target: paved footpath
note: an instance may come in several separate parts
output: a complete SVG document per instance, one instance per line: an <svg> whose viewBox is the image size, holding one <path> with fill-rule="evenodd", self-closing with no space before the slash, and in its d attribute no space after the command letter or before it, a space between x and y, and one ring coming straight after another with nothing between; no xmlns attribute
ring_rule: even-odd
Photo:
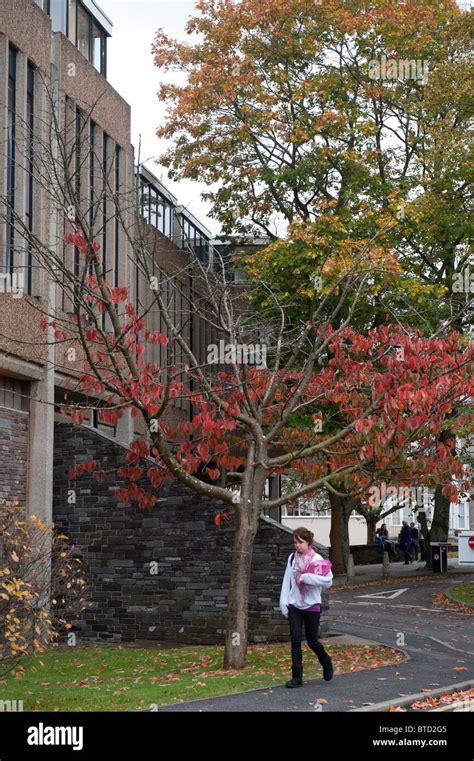
<svg viewBox="0 0 474 761"><path fill-rule="evenodd" d="M188 702L159 708L165 712L314 712L321 709L314 700L325 699L322 711L347 711L362 707L364 703L373 704L428 690L463 682L474 678L474 619L472 614L441 608L436 600L436 594L463 580L473 580L474 576L463 569L455 569L447 575L421 574L422 563L403 567L412 573L398 573L398 564L392 564L392 579L381 581L380 574L373 580L374 567L368 567L365 573L358 568L358 577L349 584L343 579L337 579L330 593L330 611L324 616L332 633L346 635L346 643L382 644L397 647L407 653L410 659L400 664L348 674L335 675L331 682L326 683L322 678L306 682L301 688L287 689L285 685L216 698ZM327 645L342 641L329 636L322 641ZM303 658L316 657L306 650Z"/></svg>

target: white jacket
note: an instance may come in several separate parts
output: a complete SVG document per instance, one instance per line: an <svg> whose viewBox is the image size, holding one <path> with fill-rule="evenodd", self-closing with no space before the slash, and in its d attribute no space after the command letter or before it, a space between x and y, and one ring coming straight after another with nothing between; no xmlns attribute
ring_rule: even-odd
<svg viewBox="0 0 474 761"><path fill-rule="evenodd" d="M305 592L305 599L302 603L300 591L296 583L294 561L291 563L292 552L289 557L282 585L280 597L280 608L283 615L288 618L288 606L290 603L300 609L304 610L311 607L316 604L321 603L321 590L330 588L333 583L333 574L331 569L326 576L310 573L301 574L301 581L307 585ZM321 560L324 558L316 552L313 560Z"/></svg>

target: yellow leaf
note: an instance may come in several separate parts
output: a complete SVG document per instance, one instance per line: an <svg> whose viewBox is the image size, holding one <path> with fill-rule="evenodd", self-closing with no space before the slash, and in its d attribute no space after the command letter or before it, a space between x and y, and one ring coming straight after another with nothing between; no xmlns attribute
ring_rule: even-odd
<svg viewBox="0 0 474 761"><path fill-rule="evenodd" d="M15 562L19 562L19 558L14 550L13 550L11 554L11 556L14 561Z"/></svg>

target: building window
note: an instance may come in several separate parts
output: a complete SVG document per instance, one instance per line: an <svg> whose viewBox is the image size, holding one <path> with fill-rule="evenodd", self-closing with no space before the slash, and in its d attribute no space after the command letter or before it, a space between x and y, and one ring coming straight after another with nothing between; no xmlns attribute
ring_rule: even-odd
<svg viewBox="0 0 474 761"><path fill-rule="evenodd" d="M92 234L92 228L94 221L94 212L95 190L95 162L96 140L97 125L92 119L90 122L90 181L90 197L89 220Z"/></svg>
<svg viewBox="0 0 474 761"><path fill-rule="evenodd" d="M37 4L50 16L53 32L63 33L80 51L95 68L106 77L106 58L107 32L79 0L36 0Z"/></svg>
<svg viewBox="0 0 474 761"><path fill-rule="evenodd" d="M104 277L107 277L107 263L106 259L107 243L107 195L109 191L108 187L109 169L108 165L109 157L109 143L110 139L104 131L103 136L103 190L102 213L102 260Z"/></svg>
<svg viewBox="0 0 474 761"><path fill-rule="evenodd" d="M173 239L174 227L173 223L174 217L174 209L172 205L165 205L165 223L164 234L168 236L169 238Z"/></svg>
<svg viewBox="0 0 474 761"><path fill-rule="evenodd" d="M160 191L144 178L140 176L141 193L140 200L140 212L143 218L167 237L172 239L173 229L173 222L174 208L172 204Z"/></svg>
<svg viewBox="0 0 474 761"><path fill-rule="evenodd" d="M89 60L90 58L90 24L89 22L90 18L83 6L79 4L77 11L77 46L80 52Z"/></svg>
<svg viewBox="0 0 474 761"><path fill-rule="evenodd" d="M92 120L90 120L89 135L90 150L89 165L89 221L90 235L93 240L94 237L94 226L96 213L95 202L95 164L96 140L97 124ZM89 274L93 274L94 269L92 259L89 265Z"/></svg>
<svg viewBox="0 0 474 761"><path fill-rule="evenodd" d="M141 201L141 211L142 215L147 222L151 221L150 220L150 187L148 183L144 183L142 186Z"/></svg>
<svg viewBox="0 0 474 761"><path fill-rule="evenodd" d="M0 407L4 407L21 411L28 412L30 407L30 383L21 381L16 379L3 376L0 376Z"/></svg>
<svg viewBox="0 0 474 761"><path fill-rule="evenodd" d="M6 222L7 226L6 233L6 272L13 276L14 266L14 246L15 242L14 229L15 185L15 164L16 158L15 154L16 150L16 89L17 67L17 51L13 46L9 46L8 73L8 99L7 144L7 201Z"/></svg>
<svg viewBox="0 0 474 761"><path fill-rule="evenodd" d="M203 235L201 231L185 217L181 216L182 232L182 238L181 247L185 250L191 248L202 263L207 264L209 251L209 239Z"/></svg>
<svg viewBox="0 0 474 761"><path fill-rule="evenodd" d="M82 129L83 119L81 109L76 106L75 121L75 195L76 207L81 208L81 152ZM79 278L80 272L80 260L79 249L75 245L74 254L74 274L76 278Z"/></svg>
<svg viewBox="0 0 474 761"><path fill-rule="evenodd" d="M106 77L106 52L107 36L105 32L102 28L79 2L77 8L77 46L80 51L95 68Z"/></svg>
<svg viewBox="0 0 474 761"><path fill-rule="evenodd" d="M67 27L67 35L70 41L76 46L77 44L77 5L76 0L68 0Z"/></svg>
<svg viewBox="0 0 474 761"><path fill-rule="evenodd" d="M138 258L137 257L135 264L136 271L135 276L135 304L137 312L138 313L140 309L140 293L139 289L140 277L140 270Z"/></svg>
<svg viewBox="0 0 474 761"><path fill-rule="evenodd" d="M31 234L33 231L33 208L34 174L33 168L34 162L34 99L35 67L28 61L27 72L27 169L26 206L25 210L26 220L26 226ZM24 287L26 294L32 294L32 250L30 241L28 241L26 255L26 269Z"/></svg>
<svg viewBox="0 0 474 761"><path fill-rule="evenodd" d="M151 186L149 188L149 220L150 224L157 228L158 226L158 197L156 189Z"/></svg>
<svg viewBox="0 0 474 761"><path fill-rule="evenodd" d="M106 35L99 25L94 21L91 26L91 33L92 37L91 42L91 62L97 70L105 76L106 74Z"/></svg>
<svg viewBox="0 0 474 761"><path fill-rule="evenodd" d="M119 284L119 257L120 235L120 229L118 209L120 208L119 196L120 192L120 146L116 145L115 150L115 201L116 205L115 220L115 260L114 262L115 276L114 284L117 288Z"/></svg>
<svg viewBox="0 0 474 761"><path fill-rule="evenodd" d="M453 507L457 508L458 514L458 529L469 529L469 504L468 500L463 502L460 502Z"/></svg>
<svg viewBox="0 0 474 761"><path fill-rule="evenodd" d="M67 34L67 4L66 0L49 0L49 10L48 12L51 19L53 32L60 32L65 35Z"/></svg>

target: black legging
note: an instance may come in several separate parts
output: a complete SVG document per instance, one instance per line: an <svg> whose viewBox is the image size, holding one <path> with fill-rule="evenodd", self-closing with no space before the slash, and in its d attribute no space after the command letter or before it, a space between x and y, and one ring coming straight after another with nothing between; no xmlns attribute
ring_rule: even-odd
<svg viewBox="0 0 474 761"><path fill-rule="evenodd" d="M307 645L315 652L321 665L326 664L331 660L323 645L318 639L318 634L320 619L320 612L300 610L294 607L289 607L288 612L292 650L292 674L293 678L302 679L303 675L302 656L302 650L301 646L302 636L302 625L304 620Z"/></svg>

